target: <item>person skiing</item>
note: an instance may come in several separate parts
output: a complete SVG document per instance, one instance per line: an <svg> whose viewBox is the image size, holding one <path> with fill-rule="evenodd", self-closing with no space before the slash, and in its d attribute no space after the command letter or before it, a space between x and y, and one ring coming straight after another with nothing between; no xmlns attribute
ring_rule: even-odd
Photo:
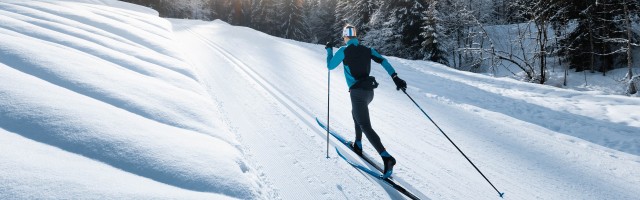
<svg viewBox="0 0 640 200"><path fill-rule="evenodd" d="M371 60L380 64L392 78L398 90L405 90L407 86L406 82L398 77L397 74L391 64L375 50L360 44L357 38L357 29L352 25L347 24L343 29L342 35L346 46L340 47L334 56L332 45L330 41L325 47L327 54L327 66L329 70L333 70L341 63L343 63L344 73L349 89L352 107L352 116L354 121L356 138L351 147L356 154L362 156L362 133L364 132L370 142L382 158L384 164L383 179L391 176L393 168L396 163L395 158L390 155L382 144L378 135L373 129L370 120L368 105L373 99L374 95L374 90L378 85L374 77L370 76L371 66Z"/></svg>

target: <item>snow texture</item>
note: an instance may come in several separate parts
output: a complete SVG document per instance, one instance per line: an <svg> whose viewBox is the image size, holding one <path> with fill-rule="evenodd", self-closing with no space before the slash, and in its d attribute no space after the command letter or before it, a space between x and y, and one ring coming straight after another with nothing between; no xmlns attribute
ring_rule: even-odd
<svg viewBox="0 0 640 200"><path fill-rule="evenodd" d="M146 198L161 197L163 193L176 198L196 197L203 198L221 196L245 199L259 197L259 183L252 169L247 164L235 136L218 120L220 116L209 94L200 84L192 69L173 48L171 24L153 15L99 5L58 1L0 1L0 81L0 125L3 137L26 145L2 145L3 152L15 152L4 155L0 185L0 199L40 197L108 197L115 198L127 196ZM69 190L51 190L62 186L73 188ZM39 159L49 154L47 148L55 153L50 157ZM24 155L33 156L31 162L26 161ZM25 184L25 178L39 176ZM125 187L139 182L140 187ZM52 170L42 167L52 163ZM166 188L165 192L157 193L162 188ZM92 174L101 174L94 179ZM121 186L110 186L127 182ZM37 191L52 193L30 193ZM55 169L63 170L51 173Z"/></svg>
<svg viewBox="0 0 640 200"><path fill-rule="evenodd" d="M402 195L378 180L353 168L331 151L326 159L326 132L316 125L315 116L325 120L327 109L327 73L324 46L276 38L249 28L232 26L221 21L209 22L159 18L155 12L143 7L110 0L38 1L0 0L0 152L0 199L342 199L404 199ZM433 62L407 60L389 57L399 76L409 82L408 92L508 199L636 199L640 194L640 121L640 100L635 97L576 91L459 71ZM393 175L395 180L423 199L498 199L498 195L403 93L396 91L392 81L379 64L372 64L372 75L381 83L370 106L372 124L387 149L398 161ZM347 138L354 138L349 95L342 69L331 71L331 127ZM373 147L364 139L364 151L375 156ZM330 145L349 153L338 141L331 139Z"/></svg>

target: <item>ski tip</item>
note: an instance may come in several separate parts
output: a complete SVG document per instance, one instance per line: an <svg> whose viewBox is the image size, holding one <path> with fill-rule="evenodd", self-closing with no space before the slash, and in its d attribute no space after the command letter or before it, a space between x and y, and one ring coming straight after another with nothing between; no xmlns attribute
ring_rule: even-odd
<svg viewBox="0 0 640 200"><path fill-rule="evenodd" d="M504 198L504 194L506 193L503 192L498 194L501 196L499 197Z"/></svg>
<svg viewBox="0 0 640 200"><path fill-rule="evenodd" d="M318 125L319 125L323 128L326 129L326 126L316 117L315 119Z"/></svg>

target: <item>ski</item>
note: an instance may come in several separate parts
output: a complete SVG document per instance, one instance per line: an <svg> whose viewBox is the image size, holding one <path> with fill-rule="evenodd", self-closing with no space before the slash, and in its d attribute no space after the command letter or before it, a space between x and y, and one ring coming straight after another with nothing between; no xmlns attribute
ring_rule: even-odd
<svg viewBox="0 0 640 200"><path fill-rule="evenodd" d="M419 198L401 186L396 183L393 179L387 178L382 179L382 174L378 172L369 169L352 161L347 158L341 153L337 147L335 149L339 156L352 166L355 168L360 170L384 182L399 192L403 194L411 199L415 200L419 200Z"/></svg>
<svg viewBox="0 0 640 200"><path fill-rule="evenodd" d="M331 135L335 138L337 139L348 148L352 150L353 152L353 150L351 147L351 141L347 140L338 134L331 130L328 130L330 134ZM370 158L364 151L361 157L360 155L360 157L375 168L382 173L383 171L383 169L372 160ZM327 126L323 123L317 118L316 117L316 121L320 127L321 127L325 130L327 130Z"/></svg>
<svg viewBox="0 0 640 200"><path fill-rule="evenodd" d="M355 163L347 158L336 148L338 155L342 158L348 163L354 167L374 177L384 182L401 193L414 200L419 199L419 198L395 182L392 177L387 178L383 179L382 176L383 169L371 160L367 154L363 152L362 156L358 156L366 162L378 170L377 172L363 166ZM351 141L347 140L332 130L328 130L330 134L348 148L353 151L351 147ZM327 130L327 126L323 123L316 117L316 121L320 127L321 127L325 130Z"/></svg>

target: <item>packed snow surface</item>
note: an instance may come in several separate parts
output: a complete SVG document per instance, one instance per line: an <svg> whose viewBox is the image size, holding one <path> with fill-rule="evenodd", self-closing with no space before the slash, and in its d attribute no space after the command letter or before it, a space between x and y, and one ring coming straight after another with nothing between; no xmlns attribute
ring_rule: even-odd
<svg viewBox="0 0 640 200"><path fill-rule="evenodd" d="M332 137L327 159L326 133L315 122L315 118L327 119L327 75L325 50L321 46L272 37L248 28L232 26L220 21L209 22L158 18L156 12L145 8L111 0L57 1L22 1L2 0L0 4L0 152L0 199L224 199L404 199L403 195L345 163L333 150L334 146L349 152ZM458 71L432 62L404 60L390 57L390 62L410 86L407 91L508 199L637 199L640 193L640 102L638 98L575 91ZM441 133L393 83L381 66L374 64L372 73L381 84L370 107L373 126L387 149L398 160L393 178L423 199L499 199L498 195ZM348 139L354 138L349 95L342 69L331 71L331 127ZM365 139L364 150L371 156L376 152ZM349 157L363 164L353 153Z"/></svg>
<svg viewBox="0 0 640 200"><path fill-rule="evenodd" d="M0 104L0 150L0 199L65 198L185 198L208 198L213 197L252 198L260 196L258 178L254 171L248 166L234 134L219 121L221 117L215 103L192 69L175 50L170 22L153 15L99 5L54 1L2 1L0 5Z"/></svg>

